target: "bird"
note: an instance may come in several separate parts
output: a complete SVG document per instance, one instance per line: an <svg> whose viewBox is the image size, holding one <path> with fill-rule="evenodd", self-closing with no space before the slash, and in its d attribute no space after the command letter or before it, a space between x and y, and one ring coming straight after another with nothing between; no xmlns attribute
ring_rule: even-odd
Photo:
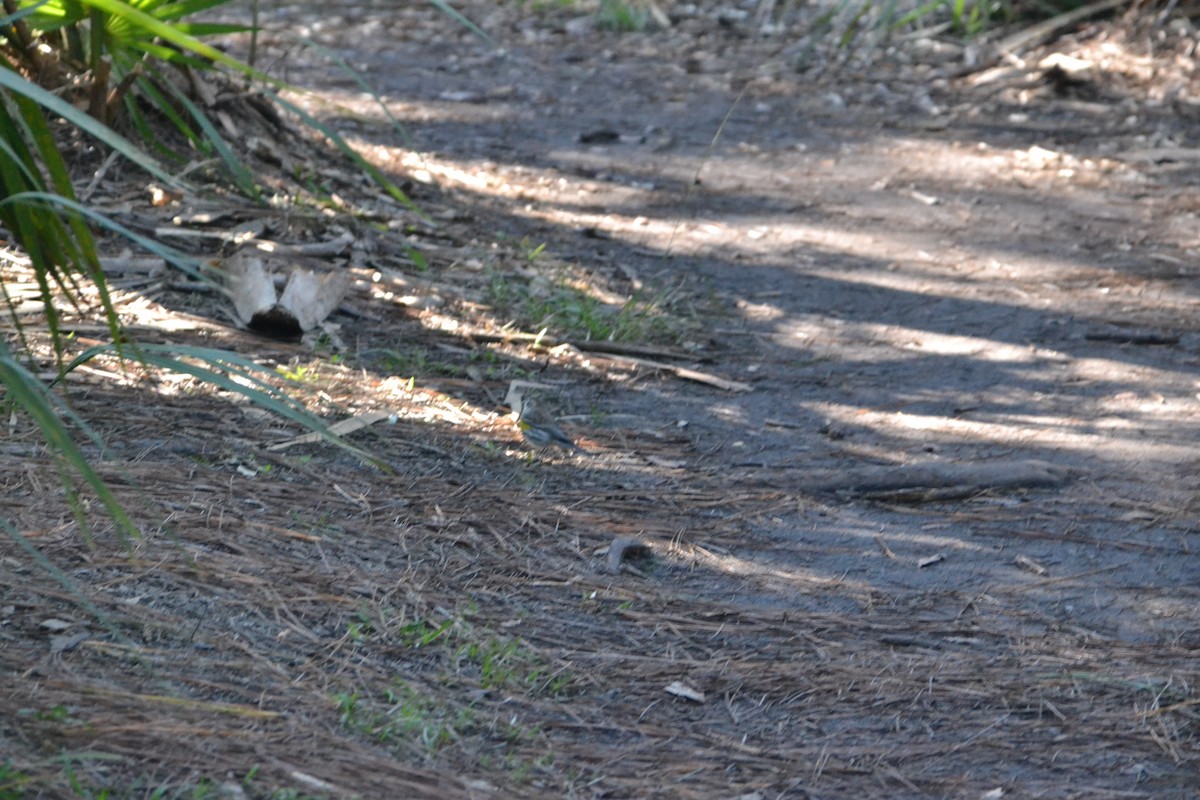
<svg viewBox="0 0 1200 800"><path fill-rule="evenodd" d="M532 400L524 395L522 384L529 386L537 384L514 381L510 387L506 400L512 412L525 443L535 449L542 450L556 447L572 452L587 453L588 451L578 445L562 430L538 412Z"/></svg>
<svg viewBox="0 0 1200 800"><path fill-rule="evenodd" d="M588 452L577 444L560 428L549 422L539 417L528 400L526 400L521 414L517 419L517 424L525 443L537 449L544 449L555 447L570 451L584 453Z"/></svg>

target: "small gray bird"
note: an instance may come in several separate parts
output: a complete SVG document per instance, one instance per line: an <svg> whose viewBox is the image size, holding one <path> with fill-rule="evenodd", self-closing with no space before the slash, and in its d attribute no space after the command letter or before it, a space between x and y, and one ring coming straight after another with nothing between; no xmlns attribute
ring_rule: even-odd
<svg viewBox="0 0 1200 800"><path fill-rule="evenodd" d="M561 429L539 415L530 400L526 398L522 404L521 410L517 418L517 424L527 445L539 449L557 447L565 450L583 453L588 452L580 447Z"/></svg>
<svg viewBox="0 0 1200 800"><path fill-rule="evenodd" d="M584 453L588 452L574 443L568 435L537 411L531 399L525 396L525 388L551 388L543 384L527 381L512 381L506 399L525 443L531 447L539 450L555 447L570 451Z"/></svg>

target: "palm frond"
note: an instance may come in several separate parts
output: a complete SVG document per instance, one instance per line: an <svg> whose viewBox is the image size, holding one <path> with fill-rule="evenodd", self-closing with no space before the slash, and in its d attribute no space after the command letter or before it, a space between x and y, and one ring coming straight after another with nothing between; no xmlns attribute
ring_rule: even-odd
<svg viewBox="0 0 1200 800"><path fill-rule="evenodd" d="M136 527L104 481L91 465L88 458L79 448L63 420L69 419L96 443L101 443L99 436L68 406L47 388L44 383L17 361L5 343L0 338L0 385L6 386L8 398L25 412L33 420L61 467L60 471L69 501L83 530L87 531L81 512L82 505L78 501L78 486L69 474L74 473L94 493L117 526L117 533L126 539L135 538L139 535Z"/></svg>

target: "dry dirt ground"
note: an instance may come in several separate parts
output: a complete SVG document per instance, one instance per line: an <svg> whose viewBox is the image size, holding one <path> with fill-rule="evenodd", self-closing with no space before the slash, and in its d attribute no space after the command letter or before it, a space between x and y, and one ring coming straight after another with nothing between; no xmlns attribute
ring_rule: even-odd
<svg viewBox="0 0 1200 800"><path fill-rule="evenodd" d="M236 330L213 298L169 289L138 294L125 308L146 341L207 344L283 366L295 391L330 420L374 412L390 416L350 436L392 468L386 472L325 443L269 449L303 432L228 395L165 376L123 382L115 364L75 376L71 401L113 448L104 468L144 531L126 547L97 515L89 546L64 505L53 465L26 424L5 434L4 512L40 554L0 543L0 753L29 796L218 797L1190 798L1200 796L1200 564L1195 556L1200 457L1200 238L1196 224L1200 87L1192 73L1196 34L1182 18L1089 22L1063 40L967 70L960 46L916 38L831 69L798 35L758 36L754 23L709 5L671 7L672 29L619 35L577 11L466 2L460 8L495 39L487 44L422 6L266 3L269 25L290 32L258 43L266 65L318 94L302 99L408 187L434 222L392 207L390 228L342 213L368 194L341 166L300 167L313 184L343 187L321 216L270 214L259 238L357 241L327 260L359 278L325 340L285 346ZM512 379L543 382L542 402L590 453L528 453L502 403ZM360 85L293 34L316 40L360 69L407 131L407 143ZM617 536L650 545L614 574L606 550ZM1081 74L1038 66L1053 51L1090 62ZM620 343L586 332L595 318L625 326Z"/></svg>

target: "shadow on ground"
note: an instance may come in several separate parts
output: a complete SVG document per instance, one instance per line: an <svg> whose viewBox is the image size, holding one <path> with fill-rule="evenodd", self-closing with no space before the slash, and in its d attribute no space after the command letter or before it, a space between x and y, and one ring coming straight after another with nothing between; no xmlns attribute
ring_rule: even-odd
<svg viewBox="0 0 1200 800"><path fill-rule="evenodd" d="M379 163L435 175L443 225L408 231L431 269L385 270L428 304L404 304L361 282L341 323L342 360L233 333L202 335L272 362L313 365L309 403L339 416L391 408L396 418L355 435L394 470L381 472L320 444L271 449L298 433L254 410L194 387L116 389L100 379L80 385L73 403L102 426L118 460L106 473L145 519L164 519L128 551L105 530L83 543L71 518L46 510L55 468L37 446L23 442L0 468L11 495L6 514L110 621L103 629L84 617L67 588L39 578L39 559L7 543L3 561L4 670L23 679L0 699L20 768L57 753L105 753L118 763L72 755L69 763L93 785L138 774L200 776L254 797L281 786L321 796L812 797L1188 797L1194 794L1197 570L1190 556L1197 485L1196 284L1172 174L1116 156L1135 136L1119 119L1087 142L1074 131L1095 113L1049 97L1024 111L1042 124L1020 128L1007 104L964 82L941 82L934 114L914 106L918 83L798 78L771 47L699 21L659 38L600 35L585 41L512 10L475 4L508 55L440 29L434 17L364 6L313 31L376 77L423 152L415 157L361 100L334 86L327 94L355 112L353 132ZM580 346L538 347L506 332L487 288L496 277L533 288L581 278L602 297L644 291L675 323L654 364ZM1062 483L936 494L950 485L871 495L830 476L995 464L1049 464L1069 477ZM550 408L592 455L527 452L500 402L512 378L544 381ZM606 548L621 536L648 542L653 555L609 571ZM677 367L748 385L742 393L688 379ZM49 617L86 635L69 645L50 638ZM305 60L290 65L309 84L328 68ZM580 135L612 130L612 145L580 145ZM279 5L284 21L312 7ZM358 44L390 41L374 56Z"/></svg>

